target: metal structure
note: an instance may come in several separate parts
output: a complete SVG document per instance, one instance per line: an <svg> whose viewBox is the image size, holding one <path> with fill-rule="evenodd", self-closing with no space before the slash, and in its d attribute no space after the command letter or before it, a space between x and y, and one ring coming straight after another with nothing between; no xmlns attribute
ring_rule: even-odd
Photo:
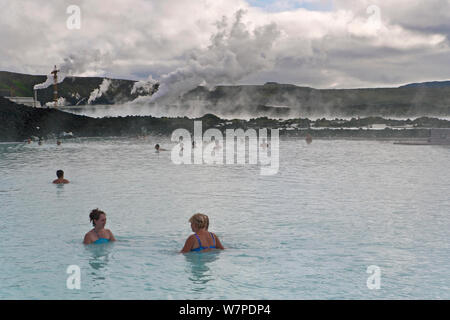
<svg viewBox="0 0 450 320"><path fill-rule="evenodd" d="M52 75L53 73L54 81L54 85L53 83L54 89L54 105L55 109L57 107L58 97L58 90L57 85L58 81L57 74L60 70L57 69L55 64L54 69L51 73Z"/></svg>

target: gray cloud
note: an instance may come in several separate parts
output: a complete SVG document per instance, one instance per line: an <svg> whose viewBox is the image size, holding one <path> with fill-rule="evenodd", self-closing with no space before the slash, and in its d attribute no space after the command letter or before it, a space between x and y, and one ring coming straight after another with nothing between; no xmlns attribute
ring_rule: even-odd
<svg viewBox="0 0 450 320"><path fill-rule="evenodd" d="M88 0L70 1L0 0L0 37L2 41L0 48L0 69L35 74L48 74L56 63L61 68L67 66L71 75L102 76L143 80L150 76L160 81L177 94L199 84L262 83L269 81L306 85L319 88L339 88L393 86L411 82L448 79L450 72L448 39L450 28L450 0L427 0L363 1L336 0L323 11L305 9L281 3L275 12L253 7L243 0L188 1L112 0L105 2ZM81 7L82 23L80 31L66 29L66 7L75 3ZM318 8L326 2L310 0L303 3ZM240 10L247 12L238 19L232 17Z"/></svg>

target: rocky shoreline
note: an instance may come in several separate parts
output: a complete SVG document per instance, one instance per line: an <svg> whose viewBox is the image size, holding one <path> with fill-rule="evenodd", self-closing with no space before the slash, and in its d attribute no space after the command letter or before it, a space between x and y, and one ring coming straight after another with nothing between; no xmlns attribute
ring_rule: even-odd
<svg viewBox="0 0 450 320"><path fill-rule="evenodd" d="M76 137L137 136L148 135L170 135L175 129L183 128L193 132L194 120L201 120L203 129L216 128L223 132L227 129L246 129L275 128L280 129L280 136L293 137L304 137L309 134L316 138L326 139L333 138L374 139L425 139L429 136L430 128L450 128L450 121L424 117L413 120L391 120L378 117L344 120L340 119L330 120L325 119L313 120L300 118L284 120L264 117L247 120L234 119L230 120L222 119L211 114L195 119L185 117L171 118L164 117L158 118L150 116L137 116L94 118L67 113L51 108L32 108L14 103L0 96L0 142L23 141L31 137L40 137L44 139L51 137L60 137L65 133L71 132ZM382 129L372 129L373 125L386 126Z"/></svg>

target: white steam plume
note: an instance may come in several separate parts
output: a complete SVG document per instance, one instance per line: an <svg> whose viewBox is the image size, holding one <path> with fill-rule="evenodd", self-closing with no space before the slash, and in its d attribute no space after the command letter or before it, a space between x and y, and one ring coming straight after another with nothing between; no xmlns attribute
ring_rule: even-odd
<svg viewBox="0 0 450 320"><path fill-rule="evenodd" d="M111 80L105 78L98 88L93 90L90 95L88 99L88 104L92 104L97 98L99 98L108 90L111 83Z"/></svg>
<svg viewBox="0 0 450 320"><path fill-rule="evenodd" d="M103 64L107 65L110 58L107 54L103 54L98 49L93 51L86 51L79 54L72 54L65 58L63 63L59 66L58 79L58 83L61 83L66 77L75 75L82 76L92 76L104 73L102 69ZM35 85L34 88L35 90L40 89L44 89L48 87L54 83L53 76L51 73L49 73L45 82Z"/></svg>
<svg viewBox="0 0 450 320"><path fill-rule="evenodd" d="M136 93L140 96L145 95L143 96L150 95L153 93L154 87L158 82L150 75L147 80L139 81L135 82L131 91L131 95Z"/></svg>
<svg viewBox="0 0 450 320"><path fill-rule="evenodd" d="M63 107L67 105L66 99L62 97L60 97L59 99L58 97L57 103L57 107ZM50 101L45 104L45 106L50 107L54 107L55 105L54 101Z"/></svg>
<svg viewBox="0 0 450 320"><path fill-rule="evenodd" d="M269 68L274 64L271 58L271 49L276 39L280 36L280 32L274 23L258 27L252 31L241 21L245 11L239 10L235 14L233 22L230 27L225 16L217 25L218 30L211 38L211 44L205 49L193 50L187 59L186 66L179 68L174 71L162 76L159 81L160 85L158 91L150 97L139 97L133 102L146 103L151 103L164 97L164 100L176 100L182 94L202 84L212 87L218 84L234 84L245 77L259 71Z"/></svg>

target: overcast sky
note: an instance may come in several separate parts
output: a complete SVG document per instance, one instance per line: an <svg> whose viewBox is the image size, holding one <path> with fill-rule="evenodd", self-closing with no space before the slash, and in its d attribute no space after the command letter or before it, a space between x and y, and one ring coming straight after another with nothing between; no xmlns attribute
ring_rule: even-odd
<svg viewBox="0 0 450 320"><path fill-rule="evenodd" d="M0 0L0 70L46 75L56 63L71 75L88 76L101 76L138 80L153 79L164 82L182 90L201 84L212 86L219 84L262 84L269 81L324 88L391 87L413 82L450 79L450 0L392 0L388 1L310 0L259 1L255 0L110 0L106 1L86 0ZM78 5L81 15L78 21L75 10L67 13L69 5ZM68 20L71 27L80 20L80 29L68 29Z"/></svg>

